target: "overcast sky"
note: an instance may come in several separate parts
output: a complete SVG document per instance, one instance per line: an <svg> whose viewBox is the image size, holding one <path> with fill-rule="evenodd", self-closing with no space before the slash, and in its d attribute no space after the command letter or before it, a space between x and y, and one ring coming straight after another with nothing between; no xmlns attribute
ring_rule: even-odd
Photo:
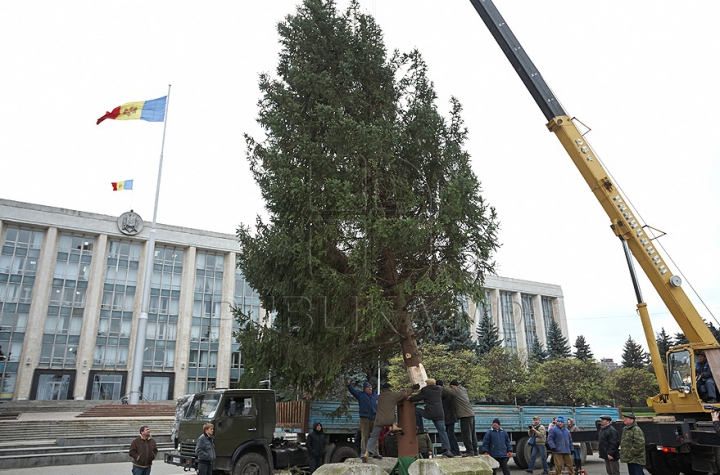
<svg viewBox="0 0 720 475"><path fill-rule="evenodd" d="M259 73L274 73L279 49L276 23L295 11L297 0L131 1L127 2L4 0L0 5L0 198L118 216L131 208L151 222L163 124L140 121L107 121L97 126L96 119L119 104L162 97L172 83L158 218L160 223L231 233L242 223L252 224L264 207L246 161L243 132L263 139L256 123ZM714 314L720 313L720 196L718 75L720 7L718 0L672 1L495 0L497 7L566 110L593 130L586 137L646 224L668 233L659 241L674 273L684 273L685 288L703 317L713 319L694 294L693 287ZM441 111L448 112L451 95L460 98L469 135L467 147L487 201L499 211L502 248L496 255L498 275L560 285L563 289L571 343L582 333L597 357L619 358L628 334L645 345L622 247L609 228L609 220L553 134L546 131L547 122L468 0L359 0L363 8L378 19L388 50L418 48L428 63ZM680 331L646 279L641 283L656 330ZM110 182L134 179L134 191L112 192Z"/></svg>

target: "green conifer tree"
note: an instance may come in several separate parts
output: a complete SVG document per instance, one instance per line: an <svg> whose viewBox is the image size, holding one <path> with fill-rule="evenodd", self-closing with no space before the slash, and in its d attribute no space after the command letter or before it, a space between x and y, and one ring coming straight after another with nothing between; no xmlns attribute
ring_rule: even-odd
<svg viewBox="0 0 720 475"><path fill-rule="evenodd" d="M567 358L571 356L571 349L568 340L563 334L559 324L553 319L550 324L550 327L547 332L547 351L549 359L562 358Z"/></svg>

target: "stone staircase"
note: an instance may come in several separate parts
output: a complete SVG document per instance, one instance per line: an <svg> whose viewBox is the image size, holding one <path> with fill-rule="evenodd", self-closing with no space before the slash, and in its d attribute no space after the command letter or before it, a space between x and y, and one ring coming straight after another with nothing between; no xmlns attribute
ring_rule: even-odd
<svg viewBox="0 0 720 475"><path fill-rule="evenodd" d="M0 470L74 464L124 462L131 462L128 453L130 442L138 436L140 426L148 425L160 451L155 462L162 463L164 452L173 449L171 436L174 419L174 401L164 401L160 404L123 405L119 404L108 405L106 401L8 401L0 404L0 414L20 414L17 420L0 418Z"/></svg>
<svg viewBox="0 0 720 475"><path fill-rule="evenodd" d="M69 412L75 412L79 413L88 411L98 406L122 406L121 401L91 400L72 400L52 401L30 400L14 400L0 402L0 414L5 413L26 413ZM166 405L174 408L176 404L174 400L145 402L132 406L134 407L149 405ZM131 405L125 405L126 407Z"/></svg>
<svg viewBox="0 0 720 475"><path fill-rule="evenodd" d="M100 405L92 408L77 415L78 418L89 418L93 417L98 418L118 417L127 418L162 417L167 417L174 418L175 414L175 406L160 404L140 404L136 405Z"/></svg>

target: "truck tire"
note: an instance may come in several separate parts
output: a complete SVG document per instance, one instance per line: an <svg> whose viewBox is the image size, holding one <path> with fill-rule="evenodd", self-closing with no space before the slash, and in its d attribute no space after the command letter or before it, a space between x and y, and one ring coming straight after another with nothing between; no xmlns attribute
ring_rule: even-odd
<svg viewBox="0 0 720 475"><path fill-rule="evenodd" d="M516 444L515 450L515 454L513 458L515 465L524 470L528 468L531 454L532 447L528 446L529 437L522 437Z"/></svg>
<svg viewBox="0 0 720 475"><path fill-rule="evenodd" d="M246 454L239 458L235 464L232 474L235 475L269 475L269 466L267 461L264 457L257 453L252 452Z"/></svg>
<svg viewBox="0 0 720 475"><path fill-rule="evenodd" d="M675 467L674 461L670 460L661 450L646 450L646 454L648 469L653 475L679 475L680 469Z"/></svg>
<svg viewBox="0 0 720 475"><path fill-rule="evenodd" d="M354 458L358 458L358 454L355 448L348 446L337 446L333 452L331 456L330 463L341 463L347 459Z"/></svg>

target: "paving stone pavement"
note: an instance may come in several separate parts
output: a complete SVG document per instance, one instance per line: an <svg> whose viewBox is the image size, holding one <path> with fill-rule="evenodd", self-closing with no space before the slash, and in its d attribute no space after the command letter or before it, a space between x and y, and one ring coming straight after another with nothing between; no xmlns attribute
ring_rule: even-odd
<svg viewBox="0 0 720 475"><path fill-rule="evenodd" d="M0 470L0 474L11 472L15 475L95 475L99 474L106 475L130 475L132 467L130 461L126 463L94 464L43 467L7 470ZM195 472L184 472L182 468L166 464L161 461L155 461L150 475L178 475L189 474L194 475ZM606 475L604 461L594 455L589 457L583 467L588 475ZM511 475L528 475L524 471L518 468L511 461L510 468ZM621 475L628 475L626 464L620 464ZM289 472L276 472L277 475L285 475ZM541 471L536 470L534 475L539 475ZM503 475L500 470L497 475Z"/></svg>

